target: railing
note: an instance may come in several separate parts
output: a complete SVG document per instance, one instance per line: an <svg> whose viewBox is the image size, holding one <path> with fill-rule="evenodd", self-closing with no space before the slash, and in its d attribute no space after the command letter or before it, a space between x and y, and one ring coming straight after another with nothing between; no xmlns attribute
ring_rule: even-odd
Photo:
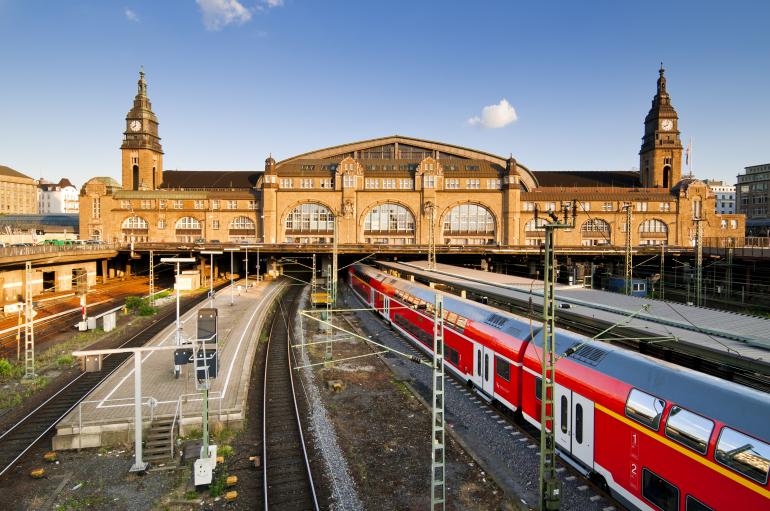
<svg viewBox="0 0 770 511"><path fill-rule="evenodd" d="M770 258L770 237L708 237L704 239L704 250L706 254L721 255L726 255L731 248L734 256L745 258Z"/></svg>
<svg viewBox="0 0 770 511"><path fill-rule="evenodd" d="M190 402L201 402L202 404L203 399L200 394L196 393L181 394L177 399L174 415L172 421L170 441L170 454L173 459L176 436L181 433L181 426L184 415L184 409L183 404ZM219 404L217 415L221 422L221 416L222 410L221 405L224 397L221 391L217 391L209 393L209 401L218 400ZM217 397L212 397L212 395L217 395ZM193 397L195 399L189 399L189 397Z"/></svg>
<svg viewBox="0 0 770 511"><path fill-rule="evenodd" d="M122 245L118 243L101 243L99 244L83 244L61 245L42 245L11 247L0 247L0 258L5 257L32 256L42 254L52 254L66 252L92 252L114 250L119 250Z"/></svg>

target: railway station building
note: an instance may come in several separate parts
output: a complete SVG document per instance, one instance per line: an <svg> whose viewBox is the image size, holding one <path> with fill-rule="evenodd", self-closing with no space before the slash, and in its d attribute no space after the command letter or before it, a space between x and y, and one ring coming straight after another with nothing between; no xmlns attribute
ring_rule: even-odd
<svg viewBox="0 0 770 511"><path fill-rule="evenodd" d="M150 103L144 73L140 73L134 104L128 113L121 151L122 156L121 183L110 177L96 177L85 183L80 192L80 236L107 241L189 243L194 241L279 244L328 244L333 240L336 217L339 245L428 245L431 228L438 246L451 245L510 248L539 246L544 241L544 213L576 200L576 228L557 232L557 243L566 246L624 246L626 241L626 207L632 207L631 242L634 246L651 245L693 246L696 233L696 219L700 219L704 237L742 237L745 229L744 214L716 214L714 194L704 182L682 174L682 149L677 115L667 90L665 73L661 67L651 108L645 119L639 171L537 171L515 159L452 144L395 135L319 149L278 161L269 156L260 171L203 171L165 170L157 118Z"/></svg>

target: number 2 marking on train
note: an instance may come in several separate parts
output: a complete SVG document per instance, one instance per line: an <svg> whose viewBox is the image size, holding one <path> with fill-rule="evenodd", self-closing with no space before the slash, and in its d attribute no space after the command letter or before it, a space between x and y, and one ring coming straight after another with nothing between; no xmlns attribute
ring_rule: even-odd
<svg viewBox="0 0 770 511"><path fill-rule="evenodd" d="M631 463L630 468L630 473L629 484L632 489L637 490L639 489L639 485L638 468L636 463Z"/></svg>

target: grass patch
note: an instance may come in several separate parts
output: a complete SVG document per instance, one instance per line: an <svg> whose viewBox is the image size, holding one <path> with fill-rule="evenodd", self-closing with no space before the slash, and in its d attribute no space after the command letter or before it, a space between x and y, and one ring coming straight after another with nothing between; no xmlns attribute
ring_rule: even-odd
<svg viewBox="0 0 770 511"><path fill-rule="evenodd" d="M217 453L225 458L228 458L233 455L234 451L233 447L229 445L225 444L226 445L221 445L218 449Z"/></svg>
<svg viewBox="0 0 770 511"><path fill-rule="evenodd" d="M65 354L58 356L56 360L56 364L60 367L71 367L74 363L75 359L73 355L69 354Z"/></svg>
<svg viewBox="0 0 770 511"><path fill-rule="evenodd" d="M184 498L187 500L197 500L198 498L198 493L194 490L189 490L184 494Z"/></svg>
<svg viewBox="0 0 770 511"><path fill-rule="evenodd" d="M225 493L227 486L226 481L227 475L224 469L220 466L215 469L215 473L212 482L209 486L209 493L211 497L215 497L220 496Z"/></svg>
<svg viewBox="0 0 770 511"><path fill-rule="evenodd" d="M18 378L23 375L24 371L20 364L16 364L4 358L0 360L0 380L8 380Z"/></svg>
<svg viewBox="0 0 770 511"><path fill-rule="evenodd" d="M152 316L158 312L158 308L150 305L148 297L131 296L126 298L126 308L133 313L140 316Z"/></svg>

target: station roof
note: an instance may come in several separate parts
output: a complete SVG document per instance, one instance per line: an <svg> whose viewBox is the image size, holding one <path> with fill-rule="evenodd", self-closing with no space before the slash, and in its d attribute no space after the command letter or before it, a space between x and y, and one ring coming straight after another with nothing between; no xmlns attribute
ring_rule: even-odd
<svg viewBox="0 0 770 511"><path fill-rule="evenodd" d="M200 170L196 171L182 170L167 170L163 172L163 182L160 187L162 189L198 189L229 188L234 189L241 188L253 188L256 184L261 172L253 171L240 171Z"/></svg>
<svg viewBox="0 0 770 511"><path fill-rule="evenodd" d="M641 186L638 171L532 171L538 181L540 187L609 187L632 188Z"/></svg>
<svg viewBox="0 0 770 511"><path fill-rule="evenodd" d="M7 226L13 229L34 229L57 232L62 231L66 228L67 232L73 232L77 233L79 230L79 216L76 212L75 214L41 214L19 215L0 215L0 228Z"/></svg>

